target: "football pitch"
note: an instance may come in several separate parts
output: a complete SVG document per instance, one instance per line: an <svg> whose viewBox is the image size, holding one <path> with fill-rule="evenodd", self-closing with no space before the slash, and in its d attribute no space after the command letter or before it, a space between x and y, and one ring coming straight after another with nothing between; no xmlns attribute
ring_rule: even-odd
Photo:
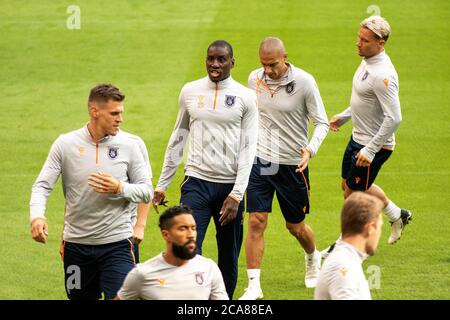
<svg viewBox="0 0 450 320"><path fill-rule="evenodd" d="M0 124L0 202L1 214L0 237L0 299L65 299L63 266L58 253L63 221L64 201L60 180L48 200L49 237L46 246L31 240L29 228L29 205L31 187L45 160L51 144L60 134L80 128L88 121L87 98L90 89L99 82L111 82L126 94L123 130L142 136L148 147L155 185L160 174L165 150L177 113L178 94L184 83L205 76L205 54L207 45L217 39L225 39L233 45L236 61L232 76L245 85L249 72L259 67L258 44L267 35L276 35L284 41L292 63L316 77L329 119L348 106L353 74L360 62L355 45L359 22L377 10L391 23L392 35L385 46L399 74L403 121L396 134L397 148L377 178L377 182L394 202L413 211L414 217L400 241L394 245L387 245L390 227L386 218L377 253L362 265L375 286L371 291L373 299L450 299L450 98L450 40L449 36L450 2L443 0L413 1L303 1L242 1L232 0L210 1L86 1L24 1L2 0L0 4L0 90L3 114ZM340 184L341 158L351 132L351 124L346 124L339 133L329 132L316 157L310 161L311 209L307 222L312 226L319 249L323 249L339 236L339 215L343 200ZM266 299L313 299L313 290L304 287L304 253L286 229L276 200L265 235L266 247L262 268L261 283ZM145 238L141 248L141 262L164 250L164 243L157 227L157 216L152 209L149 214ZM181 165L167 195L170 205L177 205L183 172ZM247 283L244 245L239 262L239 277L235 298L242 294ZM204 255L216 259L215 229L212 221L204 245ZM79 29L74 29L73 12L67 9L72 3L80 9Z"/></svg>

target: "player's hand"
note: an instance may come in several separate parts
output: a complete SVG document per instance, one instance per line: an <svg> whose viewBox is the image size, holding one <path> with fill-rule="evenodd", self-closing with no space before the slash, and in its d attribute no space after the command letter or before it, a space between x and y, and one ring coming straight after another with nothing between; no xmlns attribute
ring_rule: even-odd
<svg viewBox="0 0 450 320"><path fill-rule="evenodd" d="M168 201L165 201L165 192L164 192L160 190L156 190L155 189L154 194L152 201L152 205L156 213L159 214L158 205L162 205L166 207L167 207L167 205Z"/></svg>
<svg viewBox="0 0 450 320"><path fill-rule="evenodd" d="M311 153L308 148L302 148L301 147L300 152L302 159L300 162L297 166L296 172L303 172L306 168L308 165L309 160L311 157Z"/></svg>
<svg viewBox="0 0 450 320"><path fill-rule="evenodd" d="M339 131L340 124L341 118L339 116L335 115L331 118L331 119L329 123L329 127L332 131L337 132Z"/></svg>
<svg viewBox="0 0 450 320"><path fill-rule="evenodd" d="M220 221L221 226L223 226L227 224L236 218L239 205L240 202L233 198L229 196L225 199L225 200L219 214L220 214L219 223Z"/></svg>
<svg viewBox="0 0 450 320"><path fill-rule="evenodd" d="M366 167L370 166L371 162L369 159L360 152L358 152L358 154L356 156L357 159L356 163L356 167Z"/></svg>
<svg viewBox="0 0 450 320"><path fill-rule="evenodd" d="M64 250L65 248L64 241L62 241L59 248L59 252L62 262L64 262Z"/></svg>
<svg viewBox="0 0 450 320"><path fill-rule="evenodd" d="M88 181L88 183L94 190L95 191L99 193L108 193L115 194L119 192L120 190L120 181L118 180L110 174L105 172L100 172L96 173L93 173L89 176Z"/></svg>
<svg viewBox="0 0 450 320"><path fill-rule="evenodd" d="M133 234L133 236L135 244L139 245L142 241L144 239L145 227L145 226L136 224L134 227Z"/></svg>
<svg viewBox="0 0 450 320"><path fill-rule="evenodd" d="M33 240L34 240L41 243L46 243L48 234L48 224L46 220L42 218L37 218L32 221L31 228L31 232Z"/></svg>

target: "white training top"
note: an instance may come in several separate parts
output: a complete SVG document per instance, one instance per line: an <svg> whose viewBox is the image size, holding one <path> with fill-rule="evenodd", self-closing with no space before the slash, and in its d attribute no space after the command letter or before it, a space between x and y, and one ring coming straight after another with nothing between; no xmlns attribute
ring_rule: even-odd
<svg viewBox="0 0 450 320"><path fill-rule="evenodd" d="M144 144L138 137L122 131L118 132L116 136L106 136L98 144L94 143L86 125L81 129L59 136L53 144L46 161L32 188L30 204L30 221L38 217L44 217L46 209L47 200L60 175L62 176L62 186L65 199L65 211L63 240L80 244L95 245L105 244L123 240L132 236L133 232L131 221L131 215L136 209L135 203L144 202L148 203L151 199L153 192L151 180L151 173L139 145ZM88 183L88 177L95 172L108 172L121 182L121 187L118 194L96 193Z"/></svg>
<svg viewBox="0 0 450 320"><path fill-rule="evenodd" d="M384 147L394 150L395 144L395 137L394 133L401 122L402 118L399 97L399 83L397 73L388 55L384 51L368 59L363 59L353 78L353 83L350 107L338 115L341 119L340 126L351 119L353 123L352 137L358 143L365 146L360 152L372 161L376 153Z"/></svg>
<svg viewBox="0 0 450 320"><path fill-rule="evenodd" d="M189 151L185 167L185 175L217 183L233 183L234 187L230 194L239 200L242 200L256 153L258 122L258 113L256 107L256 96L254 92L235 81L230 77L217 83L212 81L207 77L188 83L182 89L179 98L179 111L175 126L167 147L163 168L157 186L159 190L166 191L175 174L182 159L184 148L190 134L190 142Z"/></svg>
<svg viewBox="0 0 450 320"><path fill-rule="evenodd" d="M368 256L360 252L356 248L342 240L338 240L333 250L323 263L319 276L318 282L315 291L315 300L371 300L371 296L369 286L364 274L362 267L362 263Z"/></svg>
<svg viewBox="0 0 450 320"><path fill-rule="evenodd" d="M228 297L220 270L213 260L197 255L182 266L176 266L168 264L161 253L155 257L143 263L137 265L127 276L122 287L118 293L118 297L122 300L133 300L137 299L152 300L228 300Z"/></svg>
<svg viewBox="0 0 450 320"><path fill-rule="evenodd" d="M328 120L318 87L312 75L290 64L287 73L278 80L272 80L265 74L263 68L255 70L249 75L248 84L251 89L255 90L257 94L259 121L257 156L267 161L287 165L296 165L301 161L300 148L307 147L311 152L311 157L316 154L328 131ZM310 142L308 143L310 119L314 124L314 130Z"/></svg>

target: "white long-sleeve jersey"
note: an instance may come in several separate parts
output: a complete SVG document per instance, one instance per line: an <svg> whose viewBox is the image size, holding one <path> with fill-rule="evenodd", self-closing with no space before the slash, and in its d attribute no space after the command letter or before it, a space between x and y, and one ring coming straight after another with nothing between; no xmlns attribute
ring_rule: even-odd
<svg viewBox="0 0 450 320"><path fill-rule="evenodd" d="M149 202L152 196L151 173L139 145L143 143L137 137L122 131L115 136L106 136L98 144L94 143L86 126L78 130L59 136L53 144L46 161L32 188L30 204L30 221L45 215L47 199L61 174L62 186L65 199L65 212L63 240L80 244L97 245L115 242L131 237L133 233L131 214L137 209L134 203ZM108 172L121 182L121 188L117 194L110 194L96 193L88 183L89 175L98 172Z"/></svg>
<svg viewBox="0 0 450 320"><path fill-rule="evenodd" d="M256 107L256 96L254 92L235 81L230 77L217 83L212 81L207 77L188 83L182 89L179 98L179 111L175 126L167 147L163 168L156 188L165 192L173 178L182 159L184 148L190 134L189 150L185 170L186 175L212 182L221 183L233 183L234 187L230 195L242 201L256 152L258 121L258 115Z"/></svg>
<svg viewBox="0 0 450 320"><path fill-rule="evenodd" d="M362 263L368 256L360 252L354 247L342 240L338 240L333 250L325 260L322 266L315 291L315 300L371 300L371 296L369 286L364 274L362 267Z"/></svg>
<svg viewBox="0 0 450 320"><path fill-rule="evenodd" d="M162 252L159 255L141 264L138 264L127 276L122 287L118 293L118 297L122 300L135 300L139 299L148 300L228 300L222 275L218 267L213 260L197 255L182 266L177 266L171 265L165 261Z"/></svg>
<svg viewBox="0 0 450 320"><path fill-rule="evenodd" d="M351 106L338 115L341 119L340 123L341 125L351 119L353 124L352 136L355 141L360 144L365 146L360 152L371 161L372 161L376 153L384 147L393 150L395 147L395 132L402 120L399 96L399 83L397 73L388 55L383 51L377 55L368 59L363 59L353 78L352 92L350 104Z"/></svg>
<svg viewBox="0 0 450 320"><path fill-rule="evenodd" d="M266 76L263 68L257 69L250 74L248 80L250 88L256 91L258 104L259 118L259 132L257 152L257 156L267 161L287 165L296 165L301 161L300 149L306 147L310 150L312 157L316 154L328 131L328 120L318 87L312 75L290 64L288 71L285 76L278 80L273 80ZM308 143L309 133L309 126L311 119L314 124L314 130L310 141Z"/></svg>

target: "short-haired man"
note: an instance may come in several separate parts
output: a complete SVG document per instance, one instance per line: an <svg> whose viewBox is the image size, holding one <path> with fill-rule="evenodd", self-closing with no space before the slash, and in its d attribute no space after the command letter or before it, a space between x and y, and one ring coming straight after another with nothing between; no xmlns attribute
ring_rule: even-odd
<svg viewBox="0 0 450 320"><path fill-rule="evenodd" d="M342 209L341 218L341 225L342 239L337 241L334 249L323 263L315 292L315 300L370 300L371 296L369 286L364 274L362 267L362 263L367 257L375 254L381 233L382 223L383 225L382 214L383 203L377 198L366 193L360 192L354 192L345 201Z"/></svg>
<svg viewBox="0 0 450 320"><path fill-rule="evenodd" d="M247 210L249 214L247 239L245 245L249 284L241 300L255 300L263 297L260 281L260 271L264 249L264 232L268 223L268 216L272 209L272 203L275 192L288 230L305 250L305 285L309 288L315 287L320 268L321 254L316 249L313 231L304 219L310 211L309 193L310 189L308 163L311 157L317 154L318 150L328 131L328 118L317 85L313 76L287 62L287 53L282 41L275 37L268 37L262 41L259 51L260 61L263 67L251 72L248 86L256 92L258 101L259 121L257 159L251 171L247 193ZM314 122L314 131L309 141L309 129L310 121Z"/></svg>
<svg viewBox="0 0 450 320"><path fill-rule="evenodd" d="M100 299L102 292L105 299L113 299L128 273L134 267L133 244L133 229L131 221L131 214L136 208L133 203L149 203L153 192L149 167L138 145L143 143L140 138L119 130L124 109L123 101L125 97L118 88L110 84L99 84L91 90L88 101L89 122L83 128L60 136L53 144L47 159L32 189L30 205L31 232L34 240L45 243L47 238L48 226L45 216L46 202L58 178L62 175L62 183L65 200L65 214L63 236L63 253L66 291L69 299Z"/></svg>
<svg viewBox="0 0 450 320"><path fill-rule="evenodd" d="M181 91L179 98L179 111L174 130L167 147L163 168L156 188L153 203L156 206L164 201L166 191L180 163L188 136L190 136L190 146L185 167L185 178L182 184L180 202L192 208L197 226L197 253L202 254L202 245L211 217L215 222L218 253L218 265L223 275L228 294L231 300L235 289L238 275L238 259L243 238L242 213L244 205L242 201L256 152L258 118L255 93L232 79L231 70L234 65L233 50L230 44L223 40L216 40L208 46L206 57L206 67L208 76L186 84Z"/></svg>
<svg viewBox="0 0 450 320"><path fill-rule="evenodd" d="M166 251L147 261L138 265L128 274L122 287L118 292L117 299L122 300L140 299L151 300L229 300L219 267L211 260L196 254L196 224L191 210L185 206L168 208L159 218L159 226L163 237L166 243Z"/></svg>
<svg viewBox="0 0 450 320"><path fill-rule="evenodd" d="M353 123L352 135L344 153L342 164L342 186L345 198L355 191L363 191L375 196L383 202L385 212L391 222L391 233L387 243L393 244L399 240L405 226L412 219L412 214L409 210L400 208L390 200L379 186L374 184L376 177L382 166L391 155L395 147L395 131L399 126L402 119L399 97L399 83L397 73L389 57L385 52L385 44L391 33L390 25L385 19L379 16L371 16L361 22L357 42L358 53L363 59L353 78L353 85L350 106L343 112L332 117L330 121L330 129L337 132L339 127L351 119ZM332 246L322 255L327 256Z"/></svg>

